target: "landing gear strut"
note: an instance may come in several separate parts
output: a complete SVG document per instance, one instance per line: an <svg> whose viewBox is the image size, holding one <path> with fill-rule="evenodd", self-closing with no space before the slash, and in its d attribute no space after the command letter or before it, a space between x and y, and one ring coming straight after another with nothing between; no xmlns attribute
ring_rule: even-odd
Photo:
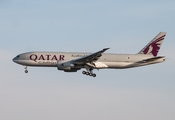
<svg viewBox="0 0 175 120"><path fill-rule="evenodd" d="M25 66L24 69L25 69L25 73L28 73L27 66Z"/></svg>
<svg viewBox="0 0 175 120"><path fill-rule="evenodd" d="M97 74L93 73L93 69L86 65L83 67L85 67L87 71L82 71L82 74L90 76L96 77L96 75Z"/></svg>

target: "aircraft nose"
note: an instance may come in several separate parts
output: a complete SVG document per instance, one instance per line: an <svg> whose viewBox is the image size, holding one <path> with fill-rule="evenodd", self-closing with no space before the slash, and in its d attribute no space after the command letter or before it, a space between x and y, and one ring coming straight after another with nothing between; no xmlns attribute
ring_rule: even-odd
<svg viewBox="0 0 175 120"><path fill-rule="evenodd" d="M12 61L15 62L15 58L13 58Z"/></svg>
<svg viewBox="0 0 175 120"><path fill-rule="evenodd" d="M17 61L17 57L15 57L11 60L16 63Z"/></svg>

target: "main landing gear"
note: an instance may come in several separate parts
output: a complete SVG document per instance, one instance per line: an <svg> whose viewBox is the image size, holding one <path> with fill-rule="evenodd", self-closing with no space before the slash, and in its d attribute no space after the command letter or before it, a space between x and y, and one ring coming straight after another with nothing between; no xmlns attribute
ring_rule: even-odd
<svg viewBox="0 0 175 120"><path fill-rule="evenodd" d="M23 72L28 73L27 66L24 67L25 71Z"/></svg>
<svg viewBox="0 0 175 120"><path fill-rule="evenodd" d="M93 73L93 69L86 65L84 66L87 71L82 71L82 74L92 76L92 77L96 77L96 75L97 74Z"/></svg>
<svg viewBox="0 0 175 120"><path fill-rule="evenodd" d="M82 71L82 74L91 76L96 77L96 74L95 74L91 72Z"/></svg>

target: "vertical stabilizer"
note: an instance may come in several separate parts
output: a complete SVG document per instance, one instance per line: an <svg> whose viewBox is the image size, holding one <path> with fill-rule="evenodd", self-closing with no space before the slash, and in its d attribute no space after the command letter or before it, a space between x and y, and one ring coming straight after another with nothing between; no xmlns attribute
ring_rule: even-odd
<svg viewBox="0 0 175 120"><path fill-rule="evenodd" d="M138 54L149 54L154 56L158 56L157 55L160 49L162 43L166 35L166 32L160 32L157 36L144 47Z"/></svg>

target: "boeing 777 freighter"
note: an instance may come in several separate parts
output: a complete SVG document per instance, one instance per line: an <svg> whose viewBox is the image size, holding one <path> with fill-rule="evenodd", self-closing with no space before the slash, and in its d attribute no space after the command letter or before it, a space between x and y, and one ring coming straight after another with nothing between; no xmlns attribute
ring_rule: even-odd
<svg viewBox="0 0 175 120"><path fill-rule="evenodd" d="M76 72L81 69L85 67L85 71L82 71L83 74L91 76L96 77L96 74L92 72L95 69L121 69L137 67L153 64L159 63L165 61L165 57L163 56L157 56L162 43L166 35L166 32L160 32L155 38L144 47L141 51L136 54L118 54L104 53L105 51L109 49L110 48L105 48L97 52L93 53L72 52L29 52L17 55L13 60L14 62L19 64L25 66L25 73L28 73L27 66L46 67L57 67L58 70L61 70L65 72Z"/></svg>

